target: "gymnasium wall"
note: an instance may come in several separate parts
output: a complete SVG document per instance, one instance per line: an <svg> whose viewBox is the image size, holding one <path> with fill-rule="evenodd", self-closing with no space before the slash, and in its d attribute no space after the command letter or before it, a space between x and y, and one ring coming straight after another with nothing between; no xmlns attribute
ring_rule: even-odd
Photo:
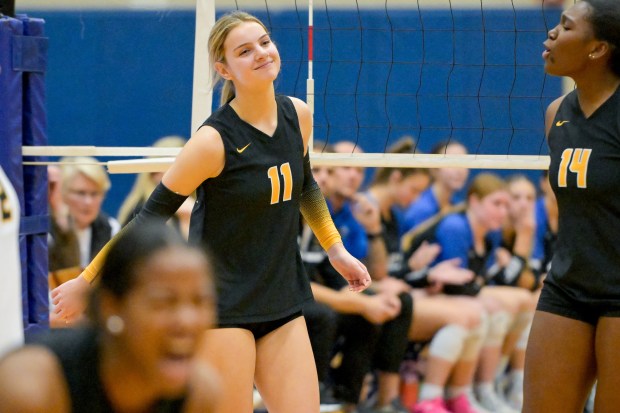
<svg viewBox="0 0 620 413"><path fill-rule="evenodd" d="M357 139L365 151L382 151L386 144L405 134L418 136L422 150L428 150L430 143L450 133L440 127L448 122L455 129L454 137L465 142L473 152L482 138L481 153L507 153L510 138L514 143L510 153L537 153L542 142L543 112L546 103L561 93L560 80L543 76L540 57L546 24L556 24L560 11L549 12L545 23L539 7L521 8L515 14L511 8L484 9L484 27L495 31L483 37L480 31L482 18L480 10L473 7L459 14L456 24L465 30L455 36L451 14L445 8L424 12L424 27L437 29L426 33L423 56L418 32L406 29L418 19L417 11L404 8L390 13L390 24L399 31L389 32L384 10L371 8L362 11L363 26L378 29L365 31L362 38L357 30L344 31L344 36L335 42L319 27L359 27L359 17L349 10L330 9L329 16L319 11L316 15L315 68L317 103L315 137L326 140ZM144 10L132 10L126 7L106 10L72 9L55 10L30 7L21 10L17 2L17 11L45 19L47 35L50 39L47 80L48 129L50 145L143 146L166 134L190 135L195 13L191 8ZM289 28L301 18L293 9L275 8L270 15L273 33L283 59L283 72L277 84L278 92L304 98L306 73L305 32ZM134 179L134 175L113 175L113 188L103 208L114 216ZM352 87L358 89L358 103L346 106L356 97L348 95L321 97L325 86L336 92ZM445 65L453 59L463 64L484 59L487 63L486 68ZM423 70L414 63L422 58L438 64ZM416 102L415 93L435 96L422 103ZM399 47L393 50L384 47L393 35ZM520 64L519 74L511 67L502 66L506 61ZM365 63L360 65L358 56L362 48ZM447 89L458 97L446 100ZM387 89L394 97L383 99ZM506 128L514 130L508 135L500 130ZM480 131L481 127L488 128L483 137ZM480 92L485 98L470 97Z"/></svg>

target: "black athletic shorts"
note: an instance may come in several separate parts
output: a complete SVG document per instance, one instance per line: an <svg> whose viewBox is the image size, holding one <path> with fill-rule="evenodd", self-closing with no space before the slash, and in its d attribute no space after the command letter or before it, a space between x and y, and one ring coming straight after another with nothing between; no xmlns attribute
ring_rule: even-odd
<svg viewBox="0 0 620 413"><path fill-rule="evenodd" d="M298 312L282 318L275 320L263 322L245 323L240 323L220 324L217 328L239 328L249 330L254 336L255 340L259 339L289 322L303 315L303 311L298 311Z"/></svg>
<svg viewBox="0 0 620 413"><path fill-rule="evenodd" d="M560 288L553 283L545 282L543 286L537 307L537 311L543 311L587 323L596 326L600 317L620 317L620 299L617 305L605 303L587 303L576 299L570 296Z"/></svg>

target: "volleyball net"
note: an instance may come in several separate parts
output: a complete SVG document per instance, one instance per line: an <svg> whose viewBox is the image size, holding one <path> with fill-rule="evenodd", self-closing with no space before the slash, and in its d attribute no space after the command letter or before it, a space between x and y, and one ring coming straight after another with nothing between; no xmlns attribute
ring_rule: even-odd
<svg viewBox="0 0 620 413"><path fill-rule="evenodd" d="M302 95L305 83L299 79L311 78L315 89L306 99L314 102L314 138L325 144L346 140L353 141L370 154L345 156L332 154L315 157L315 163L357 163L360 159L362 166L414 166L437 167L448 165L476 168L545 169L548 162L544 131L544 114L546 106L562 93L562 80L545 76L540 55L547 31L559 20L560 8L545 8L543 2L433 0L401 2L348 2L348 8L332 7L330 2L314 2L312 9L274 10L266 1L264 9L252 9L269 27L284 56L279 87L297 96ZM413 155L407 156L386 154L386 149L403 136L414 137L417 152L426 153L440 141L458 140L467 147L471 155L449 159L444 156ZM308 31L304 15L312 14L313 27ZM230 9L244 7L238 1ZM308 69L305 50L312 65ZM315 152L322 152L322 147L314 147Z"/></svg>
<svg viewBox="0 0 620 413"><path fill-rule="evenodd" d="M312 103L314 114L314 139L322 144L314 146L312 157L315 164L356 164L360 166L463 166L472 168L545 169L549 163L544 133L544 113L546 106L563 92L562 80L544 75L541 53L546 34L559 20L561 8L544 6L552 0L329 0L318 1L272 0L260 1L220 0L216 1L198 0L194 10L180 17L196 27L192 130L196 129L218 102L217 90L212 100L208 81L210 65L206 56L206 38L215 17L236 9L248 10L265 22L279 48L282 59L282 72L276 83L277 92L298 97ZM158 152L169 159L149 160L113 160L107 165L112 173L166 170L178 150ZM131 158L137 152L113 147L66 147L61 155L100 155L102 151L113 156ZM457 140L466 146L470 155L456 157L424 155L439 142ZM367 153L359 155L325 154L322 145L342 140L352 140ZM417 154L407 157L386 154L386 149L404 135L415 139ZM172 12L164 5L155 24L171 20ZM43 153L41 149L27 148L27 154ZM90 16L81 15L82 22L88 27ZM178 39L177 43L192 43L194 39ZM148 73L158 85L155 73ZM127 131L135 129L135 125L127 125ZM151 36L145 42L155 42ZM119 143L129 139L117 138Z"/></svg>

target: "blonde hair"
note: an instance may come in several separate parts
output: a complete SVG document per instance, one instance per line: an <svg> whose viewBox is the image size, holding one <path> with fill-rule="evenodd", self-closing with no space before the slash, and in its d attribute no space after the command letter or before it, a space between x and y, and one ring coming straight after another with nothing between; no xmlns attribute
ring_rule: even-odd
<svg viewBox="0 0 620 413"><path fill-rule="evenodd" d="M224 44L227 37L231 30L243 23L248 22L254 22L259 24L268 32L266 26L256 17L246 12L240 11L234 11L219 18L211 30L208 41L208 49L210 61L214 64L217 62L225 63L225 55ZM223 79L216 70L212 70L212 84L214 88L219 82L223 82L220 101L221 106L225 104L235 96L234 84L229 80Z"/></svg>
<svg viewBox="0 0 620 413"><path fill-rule="evenodd" d="M81 174L94 182L105 195L111 186L110 180L108 174L103 166L99 164L99 161L93 157L65 157L59 160L62 164L61 171L62 192L65 193L69 190L69 183L79 174Z"/></svg>
<svg viewBox="0 0 620 413"><path fill-rule="evenodd" d="M151 179L151 172L144 172L138 174L133 186L120 207L117 219L122 224L124 224L132 214L137 205L148 198L158 184ZM165 136L157 140L152 146L159 148L169 148L182 147L186 144L186 139L180 136L174 135Z"/></svg>
<svg viewBox="0 0 620 413"><path fill-rule="evenodd" d="M469 187L467 194L467 199L469 200L471 196L475 196L479 199L482 199L495 192L503 190L507 190L507 185L505 181L497 175L492 173L479 173L474 179Z"/></svg>

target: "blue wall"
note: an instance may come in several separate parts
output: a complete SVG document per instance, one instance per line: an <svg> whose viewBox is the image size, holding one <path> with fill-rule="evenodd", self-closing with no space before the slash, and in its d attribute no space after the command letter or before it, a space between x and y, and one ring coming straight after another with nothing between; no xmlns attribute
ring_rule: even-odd
<svg viewBox="0 0 620 413"><path fill-rule="evenodd" d="M560 79L544 76L540 55L548 27L559 21L559 11L551 11L544 17L540 9L504 10L429 10L398 10L388 11L320 10L315 11L315 67L316 91L315 138L331 142L346 139L357 141L368 152L379 152L405 134L417 137L420 149L426 152L439 140L451 137L465 143L472 153L546 154L543 127L544 107L561 93ZM190 135L190 129L195 15L193 11L29 12L33 16L45 18L50 43L47 81L49 140L52 145L143 146L166 134ZM268 15L256 12L270 27L283 59L283 70L277 84L278 92L304 98L307 73L307 52L306 15L291 11L273 11ZM114 215L134 180L134 175L114 175L112 191L103 207Z"/></svg>

